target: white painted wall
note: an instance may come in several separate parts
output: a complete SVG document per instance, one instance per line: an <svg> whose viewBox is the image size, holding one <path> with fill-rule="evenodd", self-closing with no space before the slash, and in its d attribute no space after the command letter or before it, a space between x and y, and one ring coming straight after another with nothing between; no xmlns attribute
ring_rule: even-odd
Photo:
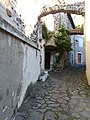
<svg viewBox="0 0 90 120"><path fill-rule="evenodd" d="M86 73L89 86L90 84L90 8L88 0L85 0L85 44L86 58Z"/></svg>
<svg viewBox="0 0 90 120"><path fill-rule="evenodd" d="M24 45L22 44L23 49L24 53L23 66L23 72L22 87L21 92L20 99L18 103L18 107L21 105L24 98L24 96L26 92L27 88L30 84L31 83L33 83L34 84L37 80L40 73L40 51L37 50L37 56L36 53L36 49L33 48L27 45Z"/></svg>

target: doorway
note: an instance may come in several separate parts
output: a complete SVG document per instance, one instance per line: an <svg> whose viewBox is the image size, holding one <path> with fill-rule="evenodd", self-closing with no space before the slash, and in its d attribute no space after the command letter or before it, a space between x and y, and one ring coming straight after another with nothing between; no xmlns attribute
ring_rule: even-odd
<svg viewBox="0 0 90 120"><path fill-rule="evenodd" d="M78 64L81 64L81 55L83 54L79 53L78 54Z"/></svg>
<svg viewBox="0 0 90 120"><path fill-rule="evenodd" d="M48 69L49 71L50 67L50 52L45 52L45 69Z"/></svg>

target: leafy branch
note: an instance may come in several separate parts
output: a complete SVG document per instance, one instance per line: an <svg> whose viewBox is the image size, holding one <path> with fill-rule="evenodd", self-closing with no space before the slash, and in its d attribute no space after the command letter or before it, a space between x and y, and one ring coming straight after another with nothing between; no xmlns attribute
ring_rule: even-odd
<svg viewBox="0 0 90 120"><path fill-rule="evenodd" d="M42 38L45 39L47 40L45 41L51 40L49 39L53 36L54 32L49 31L46 26L45 23L42 25Z"/></svg>

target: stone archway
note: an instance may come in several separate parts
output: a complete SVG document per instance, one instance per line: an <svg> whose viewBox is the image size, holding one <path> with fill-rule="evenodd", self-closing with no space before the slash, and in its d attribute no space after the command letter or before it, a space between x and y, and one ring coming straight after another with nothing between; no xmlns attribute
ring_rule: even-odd
<svg viewBox="0 0 90 120"><path fill-rule="evenodd" d="M50 14L55 14L60 12L72 14L83 15L84 17L85 13L85 2L76 2L78 3L70 4L63 4L51 6L44 6L42 10L40 16L39 14L38 19L40 19L42 17L46 16Z"/></svg>

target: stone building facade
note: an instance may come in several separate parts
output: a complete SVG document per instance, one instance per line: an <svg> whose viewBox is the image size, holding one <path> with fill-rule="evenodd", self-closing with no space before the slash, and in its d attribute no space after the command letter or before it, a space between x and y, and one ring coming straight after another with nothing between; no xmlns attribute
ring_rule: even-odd
<svg viewBox="0 0 90 120"><path fill-rule="evenodd" d="M84 64L85 66L86 61L85 54L85 50L84 37L83 35L73 35L72 38L73 38L72 41L72 49L70 57L71 57L70 62L72 64Z"/></svg>

